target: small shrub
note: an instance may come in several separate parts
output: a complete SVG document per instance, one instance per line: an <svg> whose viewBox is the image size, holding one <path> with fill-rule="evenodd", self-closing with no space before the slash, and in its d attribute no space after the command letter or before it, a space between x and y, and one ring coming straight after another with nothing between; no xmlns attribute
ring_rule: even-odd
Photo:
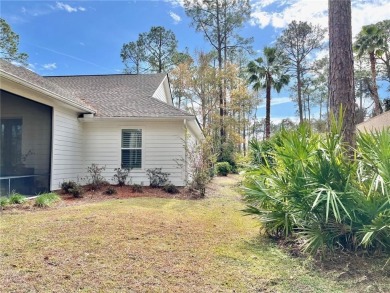
<svg viewBox="0 0 390 293"><path fill-rule="evenodd" d="M143 191L143 186L139 184L133 184L131 187L132 192L142 193Z"/></svg>
<svg viewBox="0 0 390 293"><path fill-rule="evenodd" d="M147 169L147 175L150 181L150 186L154 188L160 187L165 185L168 181L168 176L169 178L170 173L164 172L162 172L162 168L156 168L154 169Z"/></svg>
<svg viewBox="0 0 390 293"><path fill-rule="evenodd" d="M81 185L80 184L76 184L73 188L69 189L69 193L73 195L73 197L78 198L82 198L83 196L84 191Z"/></svg>
<svg viewBox="0 0 390 293"><path fill-rule="evenodd" d="M0 207L4 207L10 204L10 202L8 198L6 197L0 197Z"/></svg>
<svg viewBox="0 0 390 293"><path fill-rule="evenodd" d="M212 138L207 136L203 142L199 144L190 143L185 146L187 155L185 160L183 159L181 163L178 164L180 167L187 171L186 177L187 181L186 183L188 188L193 194L193 198L201 198L205 197L206 193L206 186L209 181L215 176L215 170L213 166L217 158L216 154L214 154Z"/></svg>
<svg viewBox="0 0 390 293"><path fill-rule="evenodd" d="M130 169L124 168L116 168L113 170L117 173L113 175L113 180L118 183L119 186L123 186L126 185L126 182L130 172Z"/></svg>
<svg viewBox="0 0 390 293"><path fill-rule="evenodd" d="M104 191L104 194L108 195L112 195L117 193L117 191L114 187L110 186Z"/></svg>
<svg viewBox="0 0 390 293"><path fill-rule="evenodd" d="M61 184L61 188L63 192L68 193L70 193L70 189L71 189L75 188L78 184L76 182L69 180L70 181L66 181Z"/></svg>
<svg viewBox="0 0 390 293"><path fill-rule="evenodd" d="M49 207L51 204L60 200L60 198L57 194L53 193L45 193L47 194L42 194L38 196L35 200L35 206L40 207Z"/></svg>
<svg viewBox="0 0 390 293"><path fill-rule="evenodd" d="M208 176L210 179L214 178L216 174L215 173L215 169L214 167L210 167L207 172L208 172Z"/></svg>
<svg viewBox="0 0 390 293"><path fill-rule="evenodd" d="M171 194L175 194L179 193L179 192L178 188L174 185L170 183L166 184L165 184L162 189L166 192Z"/></svg>
<svg viewBox="0 0 390 293"><path fill-rule="evenodd" d="M12 193L9 199L10 204L21 204L25 202L26 201L26 197L22 195L17 193L13 193L13 195Z"/></svg>
<svg viewBox="0 0 390 293"><path fill-rule="evenodd" d="M227 176L231 171L231 167L229 163L227 162L217 162L215 166L217 175L222 176Z"/></svg>
<svg viewBox="0 0 390 293"><path fill-rule="evenodd" d="M108 184L108 183L102 175L102 173L105 169L106 167L104 166L100 167L96 164L92 164L91 166L87 168L87 170L91 177L91 188L94 190L98 190L102 188L103 186Z"/></svg>

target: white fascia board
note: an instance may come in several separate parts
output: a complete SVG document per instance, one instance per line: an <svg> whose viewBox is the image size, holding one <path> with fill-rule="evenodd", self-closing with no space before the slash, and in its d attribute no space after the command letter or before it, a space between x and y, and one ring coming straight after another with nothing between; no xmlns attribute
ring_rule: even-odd
<svg viewBox="0 0 390 293"><path fill-rule="evenodd" d="M1 78L4 78L10 80L10 81L26 87L30 89L38 92L48 96L54 99L64 103L80 110L91 113L96 113L96 111L91 108L87 107L67 98L52 92L42 87L20 78L14 75L8 73L0 69L0 74Z"/></svg>
<svg viewBox="0 0 390 293"><path fill-rule="evenodd" d="M193 116L171 116L169 117L87 117L89 118L84 117L78 118L79 121L88 123L93 122L115 121L119 121L123 122L130 121L148 121L146 122L155 121L182 121L187 119L188 120L190 119L195 120Z"/></svg>
<svg viewBox="0 0 390 293"><path fill-rule="evenodd" d="M204 135L197 121L193 116L192 119L188 119L186 122L186 124L189 129L194 135L198 140L202 140L204 139Z"/></svg>

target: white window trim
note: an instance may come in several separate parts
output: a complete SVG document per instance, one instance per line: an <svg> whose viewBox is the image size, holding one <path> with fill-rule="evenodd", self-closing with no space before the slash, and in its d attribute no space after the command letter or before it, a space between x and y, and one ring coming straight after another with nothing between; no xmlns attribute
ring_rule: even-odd
<svg viewBox="0 0 390 293"><path fill-rule="evenodd" d="M122 148L122 134L123 130L141 130L141 135L142 143L141 148L132 148L135 149L141 149L141 168L134 168L131 170L137 171L144 170L145 161L144 160L144 145L145 139L144 141L145 136L145 132L144 127L140 126L133 125L131 126L122 126L120 130L120 146L119 144L120 150L119 149L120 155L120 166L122 166L122 150L125 149L131 149L129 148Z"/></svg>

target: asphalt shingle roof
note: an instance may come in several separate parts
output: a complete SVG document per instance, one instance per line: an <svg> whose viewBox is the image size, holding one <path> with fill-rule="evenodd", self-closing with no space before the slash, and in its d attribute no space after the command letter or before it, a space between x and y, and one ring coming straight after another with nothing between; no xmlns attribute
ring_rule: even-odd
<svg viewBox="0 0 390 293"><path fill-rule="evenodd" d="M35 73L34 72L23 67L14 65L0 58L0 68L1 70L26 82L39 87L54 94L61 96L63 98L73 101L73 102L85 107L90 108L90 106L86 104L68 91L66 89Z"/></svg>
<svg viewBox="0 0 390 293"><path fill-rule="evenodd" d="M155 98L152 96L163 81L167 74L144 74L140 75L120 74L116 75L99 75L77 76L44 77L45 79L65 89L69 92L97 110L96 117L171 117L191 116L190 114Z"/></svg>
<svg viewBox="0 0 390 293"><path fill-rule="evenodd" d="M149 74L135 75L125 74L107 75L53 76L43 77L23 67L16 66L4 60L0 59L0 69L8 74L20 79L32 85L40 87L45 90L86 108L95 111L97 117L149 117L159 118L180 117L193 116L188 113L153 97L153 95L166 77L166 74Z"/></svg>

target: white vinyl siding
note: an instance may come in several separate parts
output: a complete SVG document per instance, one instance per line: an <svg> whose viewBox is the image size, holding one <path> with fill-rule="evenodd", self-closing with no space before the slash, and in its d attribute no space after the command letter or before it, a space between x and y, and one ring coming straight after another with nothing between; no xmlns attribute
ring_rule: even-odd
<svg viewBox="0 0 390 293"><path fill-rule="evenodd" d="M86 175L83 164L83 125L77 119L78 113L68 109L57 107L53 108L53 129L52 152L52 167L51 190L59 189L62 182L69 180L77 181Z"/></svg>
<svg viewBox="0 0 390 293"><path fill-rule="evenodd" d="M106 166L103 176L111 183L115 168L121 167L121 149L122 129L142 129L142 167L139 169L134 169L129 172L133 183L149 185L149 180L146 174L146 169L162 168L162 171L170 173L169 180L175 185L180 186L184 186L184 170L177 164L184 159L184 136L183 121L161 122L127 122L108 121L104 122L99 122L83 123L84 127L84 148L85 152L84 161L84 167L85 169L93 163Z"/></svg>
<svg viewBox="0 0 390 293"><path fill-rule="evenodd" d="M172 105L172 103L170 91L169 86L167 80L167 78L164 79L164 80L159 86L156 90L153 95L153 97L161 101L170 105Z"/></svg>

